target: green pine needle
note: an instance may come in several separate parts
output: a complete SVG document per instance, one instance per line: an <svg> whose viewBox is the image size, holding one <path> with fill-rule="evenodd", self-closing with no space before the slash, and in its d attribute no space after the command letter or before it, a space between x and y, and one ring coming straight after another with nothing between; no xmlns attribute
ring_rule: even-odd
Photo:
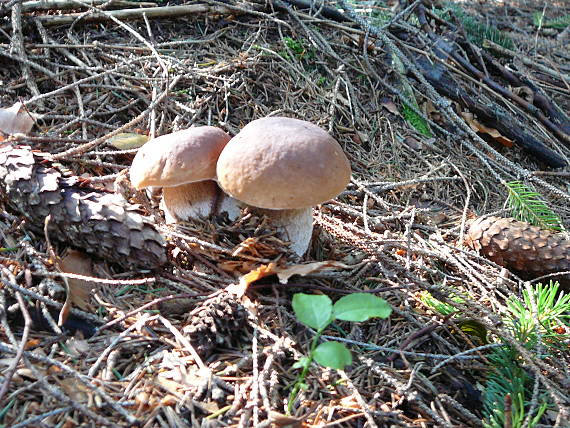
<svg viewBox="0 0 570 428"><path fill-rule="evenodd" d="M491 41L510 50L514 47L514 43L510 37L494 26L480 23L480 20L467 13L459 6L450 2L446 2L444 5L446 9L442 12L437 13L444 19L451 22L450 11L460 21L467 34L469 41L481 47L483 46L483 41L486 39Z"/></svg>
<svg viewBox="0 0 570 428"><path fill-rule="evenodd" d="M507 203L511 210L512 216L520 221L524 221L539 227L556 231L562 231L563 227L560 219L548 206L540 197L540 194L532 190L520 181L513 181L505 183L508 191L508 196Z"/></svg>
<svg viewBox="0 0 570 428"><path fill-rule="evenodd" d="M562 325L568 325L570 306L570 295L563 292L558 293L559 285L551 281L548 285L538 284L534 287L528 285L523 292L522 301L513 295L507 302L507 314L504 320L505 324L510 326L514 336L525 348L532 350L541 338L543 358L565 349L568 336L557 333L556 328ZM511 345L506 344L496 349L488 357L491 364L491 368L483 395L483 408L484 418L483 425L487 428L503 428L505 421L505 399L508 394L511 398L511 406L512 428L521 428L528 415L534 382L528 371L522 366L518 351ZM529 419L528 427L535 427L549 406L546 390L542 389L539 393L538 405Z"/></svg>

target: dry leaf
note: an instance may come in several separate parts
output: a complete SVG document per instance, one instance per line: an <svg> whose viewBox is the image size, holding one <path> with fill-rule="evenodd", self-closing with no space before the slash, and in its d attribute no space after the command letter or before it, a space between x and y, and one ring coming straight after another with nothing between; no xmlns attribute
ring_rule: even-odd
<svg viewBox="0 0 570 428"><path fill-rule="evenodd" d="M248 284L252 283L260 279L277 273L279 269L276 263L270 263L267 265L262 265L246 274L240 279L240 282L244 282Z"/></svg>
<svg viewBox="0 0 570 428"><path fill-rule="evenodd" d="M69 397L73 400L80 403L85 403L90 402L91 392L85 385L73 378L66 378L61 380L56 377L53 378L59 383L59 385L66 394Z"/></svg>
<svg viewBox="0 0 570 428"><path fill-rule="evenodd" d="M283 267L277 266L277 263L270 263L267 265L262 265L246 274L240 278L239 284L232 284L226 288L231 293L241 297L246 293L248 285L260 279L274 274L278 276L280 284L286 284L291 276L296 275L304 276L315 272L337 268L348 268L353 267L337 261L323 261L304 264L299 264Z"/></svg>
<svg viewBox="0 0 570 428"><path fill-rule="evenodd" d="M400 115L398 108L391 98L387 97L383 97L380 101L382 107L386 108L388 111L396 115Z"/></svg>
<svg viewBox="0 0 570 428"><path fill-rule="evenodd" d="M299 275L303 276L324 270L331 270L337 268L341 268L343 269L353 267L343 263L335 261L325 261L321 262L316 262L305 264L300 264L287 267L279 270L277 273L280 283L285 284L287 283L289 278L294 275Z"/></svg>
<svg viewBox="0 0 570 428"><path fill-rule="evenodd" d="M31 129L33 127L34 121L30 114L26 110L22 108L23 104L21 102L17 102L12 106L7 109L0 109L0 132L6 135L12 135L18 133L27 134Z"/></svg>
<svg viewBox="0 0 570 428"><path fill-rule="evenodd" d="M76 358L86 354L89 351L90 347L89 343L85 340L73 337L66 340L66 345L71 356Z"/></svg>
<svg viewBox="0 0 570 428"><path fill-rule="evenodd" d="M67 295L66 300L59 314L59 325L63 325L68 317L71 307L74 305L86 311L91 311L92 309L89 304L90 293L95 286L95 283L79 279L69 278L65 278L67 289ZM77 274L85 276L93 276L92 263L91 258L82 252L74 250L68 250L62 259L59 260L58 265L59 269L63 272Z"/></svg>
<svg viewBox="0 0 570 428"><path fill-rule="evenodd" d="M253 257L262 258L268 258L277 255L279 251L278 249L261 241L256 237L249 237L241 242L232 252L232 256L236 256L239 254L245 254Z"/></svg>
<svg viewBox="0 0 570 428"><path fill-rule="evenodd" d="M119 133L108 140L107 144L120 150L129 150L139 148L143 146L151 138L147 135L143 135L135 133Z"/></svg>
<svg viewBox="0 0 570 428"><path fill-rule="evenodd" d="M271 426L280 427L300 428L306 425L301 419L286 415L280 413L275 411L270 411L269 417L271 424Z"/></svg>
<svg viewBox="0 0 570 428"><path fill-rule="evenodd" d="M495 140L501 144L507 147L513 147L513 141L503 136L500 132L493 128L489 128L477 121L472 113L466 112L461 112L461 115L469 125L474 131L487 134Z"/></svg>
<svg viewBox="0 0 570 428"><path fill-rule="evenodd" d="M234 294L238 297L242 297L245 293L249 285L250 284L264 277L272 275L276 273L277 267L276 263L270 263L267 265L262 265L246 274L241 277L239 283L235 284L230 284L226 289L230 294Z"/></svg>
<svg viewBox="0 0 570 428"><path fill-rule="evenodd" d="M404 137L403 144L406 146L410 149L414 151L419 151L422 147L422 143L413 137L409 136L405 138Z"/></svg>
<svg viewBox="0 0 570 428"><path fill-rule="evenodd" d="M156 384L163 388L167 392L180 398L181 398L186 388L181 384L177 382L163 377L157 376L154 380Z"/></svg>
<svg viewBox="0 0 570 428"><path fill-rule="evenodd" d="M231 260L227 260L221 262L217 264L217 267L227 272L245 274L251 271L256 267L257 263L250 261L243 261L239 260L235 261Z"/></svg>

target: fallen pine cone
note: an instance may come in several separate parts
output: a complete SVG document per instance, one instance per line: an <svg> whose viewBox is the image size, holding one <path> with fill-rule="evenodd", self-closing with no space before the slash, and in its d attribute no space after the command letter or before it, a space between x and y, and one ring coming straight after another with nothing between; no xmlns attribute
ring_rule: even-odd
<svg viewBox="0 0 570 428"><path fill-rule="evenodd" d="M565 271L570 271L570 242L561 235L511 218L492 217L478 218L471 224L465 239L466 244L490 260L512 271L525 279L534 278L548 274ZM570 288L570 275L560 278L554 277L563 287Z"/></svg>
<svg viewBox="0 0 570 428"><path fill-rule="evenodd" d="M0 203L26 218L28 226L42 234L46 217L50 214L49 230L50 236L84 251L130 268L156 268L168 262L164 239L151 218L138 214L138 207L130 204L117 195L92 188L80 186L79 178L75 176L64 176L49 160L49 156L35 152L28 146L0 145Z"/></svg>
<svg viewBox="0 0 570 428"><path fill-rule="evenodd" d="M195 350L202 358L206 359L219 347L232 347L232 343L238 337L246 333L247 329L247 318L248 314L243 305L236 300L234 296L227 293L221 293L216 296L200 303L196 308L187 315L188 324L182 330L190 341Z"/></svg>

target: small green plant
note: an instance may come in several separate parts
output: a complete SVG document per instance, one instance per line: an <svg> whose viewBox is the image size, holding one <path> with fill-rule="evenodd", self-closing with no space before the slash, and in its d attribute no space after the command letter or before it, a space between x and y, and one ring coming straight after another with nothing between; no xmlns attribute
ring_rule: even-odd
<svg viewBox="0 0 570 428"><path fill-rule="evenodd" d="M527 418L531 422L526 426L531 427L536 426L549 405L546 390L540 390L538 404L530 416L533 381L531 374L522 365L519 353L512 345L505 343L500 347L495 349L488 357L492 367L488 376L483 398L483 405L485 417L483 423L486 428L503 428L505 421L505 398L510 397L512 428L521 428ZM507 314L504 321L511 330L515 339L531 351L541 337L543 346L541 358L549 357L564 346L564 341L568 339L568 335L558 334L557 327L568 325L570 306L570 296L562 292L558 293L559 285L551 282L547 285L537 284L534 288L529 285L524 289L522 302L513 295L507 302Z"/></svg>
<svg viewBox="0 0 570 428"><path fill-rule="evenodd" d="M520 181L505 182L508 192L507 204L511 209L512 216L517 219L545 229L550 229L556 231L562 231L563 227L560 219L548 206L540 197L540 194L532 190Z"/></svg>
<svg viewBox="0 0 570 428"><path fill-rule="evenodd" d="M508 300L507 306L517 339L524 343L534 345L537 339L539 333L547 345L556 346L561 336L555 330L570 319L568 312L570 309L570 295L565 295L563 291L557 296L557 292L559 287L558 283L551 283L546 286L540 283L533 288L529 286L523 291L523 301L512 297ZM536 314L530 309L536 306Z"/></svg>
<svg viewBox="0 0 570 428"><path fill-rule="evenodd" d="M366 321L371 318L387 318L392 310L388 303L383 299L368 293L354 293L340 298L334 305L329 297L325 295L311 295L298 293L293 296L292 305L295 315L300 322L317 331L311 343L309 354L295 363L294 368L302 369L296 380L289 397L288 412L291 413L295 399L300 389L306 389L305 379L311 364L315 361L323 366L340 370L352 363L352 357L350 352L343 343L332 341L325 342L318 344L323 331L335 320L358 322Z"/></svg>
<svg viewBox="0 0 570 428"><path fill-rule="evenodd" d="M304 45L302 41L294 39L290 37L284 37L283 40L285 45L287 49L279 51L279 54L284 58L289 60L293 59L290 54L291 52L295 58L300 61L304 59L314 59L315 55L314 49L307 49Z"/></svg>
<svg viewBox="0 0 570 428"><path fill-rule="evenodd" d="M533 22L536 27L549 28L564 29L568 26L570 26L570 15L566 15L552 19L546 19L546 18L543 12L535 12L533 15Z"/></svg>
<svg viewBox="0 0 570 428"><path fill-rule="evenodd" d="M396 56L392 56L392 65L398 76L398 83L405 97L408 101L404 101L402 107L402 115L406 121L412 125L419 133L428 138L433 136L428 122L421 116L415 112L420 110L420 109L416 99L412 85L409 82L406 76L405 67L401 60Z"/></svg>
<svg viewBox="0 0 570 428"><path fill-rule="evenodd" d="M456 324L463 333L479 338L483 344L487 344L487 331L484 325L476 319L465 319L461 317L461 313L451 304L440 301L434 297L426 290L421 293L419 297L422 302L427 306L438 312L445 317L457 317ZM465 303L465 299L455 295L449 296L450 300L456 303Z"/></svg>
<svg viewBox="0 0 570 428"><path fill-rule="evenodd" d="M404 103L402 106L402 115L406 121L412 125L414 129L422 135L428 138L434 137L427 121L421 116L416 113L408 104ZM417 111L420 108L414 98L413 103Z"/></svg>
<svg viewBox="0 0 570 428"><path fill-rule="evenodd" d="M449 304L441 301L433 297L431 293L426 290L421 293L419 298L425 305L445 316L453 314L457 312L456 308ZM464 299L454 296L450 298L455 302L460 303L464 303Z"/></svg>

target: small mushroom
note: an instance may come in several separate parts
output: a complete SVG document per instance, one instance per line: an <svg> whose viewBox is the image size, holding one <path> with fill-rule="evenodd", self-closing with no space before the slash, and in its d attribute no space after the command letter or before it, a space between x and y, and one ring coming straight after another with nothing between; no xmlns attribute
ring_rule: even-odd
<svg viewBox="0 0 570 428"><path fill-rule="evenodd" d="M221 152L231 137L219 128L208 126L201 126L187 129L158 137L148 142L139 149L130 168L130 181L137 190L148 187L163 187L163 194L161 205L168 223L211 215L219 205L231 216L237 217L239 210L235 202L221 192L216 183L216 162Z"/></svg>
<svg viewBox="0 0 570 428"><path fill-rule="evenodd" d="M267 117L250 122L226 145L219 157L217 164L217 182L224 192L236 199L258 209L269 217L291 243L291 249L301 256L307 251L312 233L312 207L337 196L348 184L351 173L350 164L338 142L326 132L314 124L301 120L283 117Z"/></svg>

